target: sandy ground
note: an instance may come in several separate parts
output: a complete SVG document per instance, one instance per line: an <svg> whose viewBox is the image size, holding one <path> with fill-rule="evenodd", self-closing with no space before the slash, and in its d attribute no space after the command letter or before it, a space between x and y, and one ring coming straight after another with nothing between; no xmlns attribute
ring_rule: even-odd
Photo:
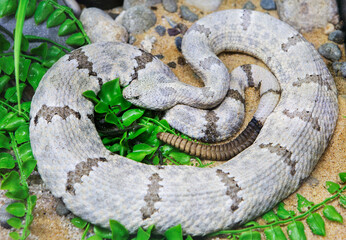
<svg viewBox="0 0 346 240"><path fill-rule="evenodd" d="M338 173L346 171L345 135L346 111L346 96L345 79L340 76L335 76L331 67L331 61L324 60L335 78L339 94L338 98L339 104L339 117L333 138L312 174L296 193L299 193L315 203L321 202L330 195L324 187L325 180L338 181ZM31 187L31 191L38 196L37 205L34 212L34 221L31 227L31 234L29 239L81 239L82 231L74 227L69 220L74 216L71 214L65 217L61 217L56 214L55 209L57 202L47 190L45 190L41 180L37 174L32 176ZM161 37L156 33L153 27L143 34L136 35L137 40L134 45L138 46L143 39L147 35L156 37L157 41L153 46L152 54L163 54L163 63L176 62L176 68L172 70L181 80L200 87L200 83L188 65L182 65L178 64L178 57L182 56L180 52L176 49L174 41L175 37L166 35ZM326 226L327 236L323 238L319 236L313 235L304 221L306 235L308 239L318 239L339 240L346 239L346 230L345 223L344 225L326 220ZM241 64L252 63L264 66L262 62L247 55L231 53L221 53L220 57L230 71ZM163 16L167 16L178 23L180 22L189 26L192 24L180 18L178 13L173 14L165 11L161 5L157 5L155 12L157 16L157 24L170 28L168 23ZM245 126L252 116L256 109L259 97L257 91L251 89L247 90ZM303 34L316 48L328 41L323 29L317 29L312 32ZM246 1L244 0L226 0L219 9L241 8ZM293 210L297 208L295 193L284 201L287 208ZM339 211L346 222L346 211L340 207L337 201L330 203ZM0 239L10 239L8 236L9 230L0 227ZM198 14L200 18L209 13L190 7L194 12ZM259 6L259 0L254 0L253 3L257 6L256 10L266 12ZM0 206L4 201L4 191L0 192ZM343 57L342 61L346 61L345 57L344 46L339 46L343 51ZM268 11L270 15L277 17L276 11Z"/></svg>

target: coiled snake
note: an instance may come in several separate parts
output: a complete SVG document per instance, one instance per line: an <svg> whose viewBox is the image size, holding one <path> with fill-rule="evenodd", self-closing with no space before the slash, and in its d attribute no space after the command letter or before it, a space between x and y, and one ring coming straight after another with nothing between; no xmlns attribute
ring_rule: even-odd
<svg viewBox="0 0 346 240"><path fill-rule="evenodd" d="M179 82L170 69L153 56L130 45L118 43L97 43L80 48L61 58L44 76L33 98L31 109L30 135L33 152L38 162L38 169L43 180L54 196L61 197L68 208L75 214L92 223L107 227L110 219L118 220L134 233L140 225L145 228L154 223L157 231L162 233L169 227L181 224L186 234L201 235L242 224L270 209L298 188L304 179L308 177L327 146L335 126L338 112L336 87L333 79L320 56L311 44L292 28L286 24L266 14L245 10L226 10L208 15L195 23L184 36L182 47L185 58L204 81L205 87L197 88ZM203 169L185 166L154 166L141 164L109 152L103 145L92 122L93 104L81 95L86 90L99 91L100 84L119 77L122 85L126 87L123 94L128 100L137 105L152 109L168 109L179 103L206 109L218 105L225 96L229 88L229 75L227 69L215 55L223 51L234 51L246 53L262 60L276 77L281 87L281 98L273 112L268 117L254 143L225 164L214 168Z"/></svg>

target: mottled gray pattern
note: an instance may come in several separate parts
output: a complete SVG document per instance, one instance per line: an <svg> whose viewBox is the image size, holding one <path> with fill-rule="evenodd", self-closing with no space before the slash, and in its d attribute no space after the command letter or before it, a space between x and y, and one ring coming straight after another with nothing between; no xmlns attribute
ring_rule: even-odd
<svg viewBox="0 0 346 240"><path fill-rule="evenodd" d="M49 107L46 105L42 105L42 107L38 112L34 118L34 122L35 126L37 124L40 117L44 118L47 122L51 122L53 117L57 115L58 116L60 116L64 121L68 116L73 115L77 118L80 119L81 117L80 113L72 109L67 106L61 107Z"/></svg>
<svg viewBox="0 0 346 240"><path fill-rule="evenodd" d="M193 26L185 33L181 48L185 59L199 75L204 83L204 88L193 87L179 81L168 67L156 58L144 62L144 68L138 69L136 80L132 81L132 77L139 65L135 58L144 54L132 45L113 42L91 44L63 57L53 65L41 80L31 104L30 140L40 176L55 197L62 198L68 209L85 220L103 227L109 227L109 219L114 219L122 223L131 233L135 233L140 226L146 229L154 223L157 233L163 233L169 228L180 223L185 234L203 235L223 229L235 227L265 213L296 190L312 171L327 146L336 124L338 110L336 86L325 64L312 45L305 40L290 46L287 52L282 49L282 44L298 34L292 27L264 13L245 10L226 10L211 14L197 21L199 29L208 30L206 34L194 30ZM255 142L231 160L217 167L218 171L213 168L199 168L169 165L161 168L140 163L110 152L104 146L90 118L94 108L92 103L83 97L82 93L87 90L100 91L98 76L104 83L119 77L121 86L126 86L122 94L134 104L155 110L165 110L185 105L206 109L215 109L224 99L230 89L238 90L241 95L247 85L241 86L242 81L229 81L230 74L224 65L215 64L209 69L202 69L200 62L209 57L214 57L222 51L243 52L256 57L264 62L276 78L278 83L254 80L254 86L259 85L263 93L271 89L277 91L281 89L281 97L271 91L262 96L255 117L263 126ZM43 107L59 110L58 116L39 121ZM236 104L237 112L243 112L243 103L232 98L226 98L226 109ZM165 95L161 91L165 88L174 88L176 93ZM251 66L253 77L256 72L261 75L266 73ZM242 71L238 71L239 79L247 75ZM318 119L319 132L316 130L314 118ZM205 118L194 120L205 125ZM221 114L216 124L220 127ZM97 161L102 157L108 161Z"/></svg>

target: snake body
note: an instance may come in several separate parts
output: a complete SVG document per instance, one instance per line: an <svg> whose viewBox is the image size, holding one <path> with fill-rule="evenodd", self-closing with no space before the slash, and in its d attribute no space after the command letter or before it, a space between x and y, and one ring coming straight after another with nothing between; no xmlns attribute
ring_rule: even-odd
<svg viewBox="0 0 346 240"><path fill-rule="evenodd" d="M335 126L338 112L336 87L331 75L314 47L290 26L266 14L245 10L228 10L211 14L197 21L184 36L182 47L186 59L205 82L205 88L193 88L178 81L168 67L151 55L129 45L118 43L97 43L80 48L61 58L43 77L32 101L31 112L30 134L33 153L38 162L38 170L46 185L56 197L61 197L68 208L75 214L92 223L108 228L110 219L118 220L131 232L135 232L139 226L146 227L155 224L157 232L163 232L170 227L181 224L185 234L202 235L222 229L238 226L267 211L298 188L311 172L327 146ZM226 163L215 168L197 168L186 166L154 166L142 164L109 152L103 145L93 123L93 104L81 96L85 90L99 91L101 83L120 77L121 84L127 86L123 93L125 97L137 105L154 109L168 109L177 104L187 104L193 107L209 108L218 105L227 93L229 82L228 70L215 55L225 50L244 52L261 59L276 77L281 87L280 102L266 120L255 142L245 150Z"/></svg>

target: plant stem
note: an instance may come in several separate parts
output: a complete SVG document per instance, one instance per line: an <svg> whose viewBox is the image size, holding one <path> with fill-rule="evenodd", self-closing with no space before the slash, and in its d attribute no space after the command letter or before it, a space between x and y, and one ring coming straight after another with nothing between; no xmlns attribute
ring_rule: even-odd
<svg viewBox="0 0 346 240"><path fill-rule="evenodd" d="M50 39L46 38L33 35L25 35L25 37L26 37L28 41L32 42L37 41L42 41L40 42L45 41L51 43L65 50L66 51L70 52L72 50L70 49L69 48L62 45Z"/></svg>
<svg viewBox="0 0 346 240"><path fill-rule="evenodd" d="M337 198L339 194L346 190L346 186L342 187L337 193L321 202L311 207L309 210L302 214L298 215L295 217L284 220L278 221L271 224L254 226L237 230L225 230L210 234L208 237L211 237L223 234L236 234L251 230L257 229L261 229L278 225L280 225L303 218L326 204L326 203L331 201Z"/></svg>
<svg viewBox="0 0 346 240"><path fill-rule="evenodd" d="M0 99L0 104L4 105L14 111L18 113L20 112L15 108L5 102L1 100ZM28 121L30 120L29 116L27 116L23 111L22 113L22 117L26 118L24 119Z"/></svg>
<svg viewBox="0 0 346 240"><path fill-rule="evenodd" d="M9 134L10 135L12 148L16 157L18 166L20 172L21 178L20 177L21 183L21 184L27 188L28 188L28 185L26 181L27 178L26 177L23 170L23 163L19 155L19 151L18 148L13 132L8 132Z"/></svg>
<svg viewBox="0 0 346 240"><path fill-rule="evenodd" d="M173 134L176 135L176 134L175 132L164 125L157 120L152 118L147 117L143 117L144 120L150 121L163 128L164 130Z"/></svg>
<svg viewBox="0 0 346 240"><path fill-rule="evenodd" d="M34 60L40 63L44 62L39 58L32 56L20 53L20 56L25 58ZM6 53L1 53L0 56L13 56L14 54L14 52L10 52Z"/></svg>
<svg viewBox="0 0 346 240"><path fill-rule="evenodd" d="M13 41L14 37L13 34L8 30L2 26L0 24L0 31L4 32L7 36L8 35Z"/></svg>

